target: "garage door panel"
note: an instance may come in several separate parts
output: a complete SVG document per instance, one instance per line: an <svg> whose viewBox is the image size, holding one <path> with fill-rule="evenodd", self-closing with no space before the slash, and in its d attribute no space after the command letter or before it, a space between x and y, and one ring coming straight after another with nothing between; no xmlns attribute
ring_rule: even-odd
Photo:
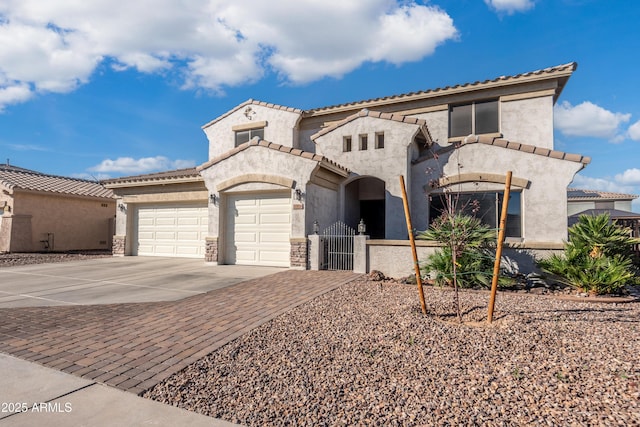
<svg viewBox="0 0 640 427"><path fill-rule="evenodd" d="M257 224L257 215L253 214L243 214L236 216L235 221L236 224L243 225L241 224L253 225Z"/></svg>
<svg viewBox="0 0 640 427"><path fill-rule="evenodd" d="M289 245L289 237L283 233L269 233L263 232L259 234L259 241L264 244L275 243L284 244Z"/></svg>
<svg viewBox="0 0 640 427"><path fill-rule="evenodd" d="M204 205L160 205L139 207L137 211L137 255L155 256L203 257L205 249L205 238L207 234L208 222L208 207Z"/></svg>
<svg viewBox="0 0 640 427"><path fill-rule="evenodd" d="M225 261L230 263L278 266L289 266L289 259L290 245L289 241L291 225L291 201L288 193L279 194L251 194L229 196L228 203L227 220L225 225L227 241L225 255Z"/></svg>
<svg viewBox="0 0 640 427"><path fill-rule="evenodd" d="M288 214L268 213L260 213L260 224L264 225L277 224L283 224L290 225L290 217Z"/></svg>

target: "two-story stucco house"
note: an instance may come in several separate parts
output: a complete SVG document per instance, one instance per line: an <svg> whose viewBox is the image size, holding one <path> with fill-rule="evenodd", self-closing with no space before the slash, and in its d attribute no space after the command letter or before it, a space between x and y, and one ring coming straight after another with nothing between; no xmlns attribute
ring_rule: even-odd
<svg viewBox="0 0 640 427"><path fill-rule="evenodd" d="M307 110L301 110L249 99L202 127L209 143L209 160L195 169L111 180L104 183L120 197L114 251L119 255L166 254L203 257L209 262L306 268L308 264L308 236L340 220L353 228L361 221L367 225L369 268L385 269L377 264L394 261L393 247L406 247L407 234L399 176L405 178L414 228L425 230L453 194L458 202L472 201L480 207L483 220L497 226L501 196L508 170L513 174L507 233L508 242L520 251L558 249L567 233L567 186L590 159L554 150L553 107L577 64L570 63L541 70L478 82ZM191 239L189 245L181 245L180 229L185 240Z"/></svg>

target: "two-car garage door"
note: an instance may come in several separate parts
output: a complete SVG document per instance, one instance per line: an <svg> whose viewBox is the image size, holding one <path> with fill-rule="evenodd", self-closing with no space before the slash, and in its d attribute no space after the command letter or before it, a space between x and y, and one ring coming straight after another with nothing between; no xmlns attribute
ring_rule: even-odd
<svg viewBox="0 0 640 427"><path fill-rule="evenodd" d="M291 202L289 193L263 193L247 195L230 195L227 199L227 203L225 223L225 263L230 264L277 266L289 267L290 263Z"/></svg>
<svg viewBox="0 0 640 427"><path fill-rule="evenodd" d="M205 254L205 240L208 229L208 209L206 204L154 205L147 206L141 205L137 210L137 244L134 250L134 254L144 256L158 256L181 257L203 258Z"/></svg>

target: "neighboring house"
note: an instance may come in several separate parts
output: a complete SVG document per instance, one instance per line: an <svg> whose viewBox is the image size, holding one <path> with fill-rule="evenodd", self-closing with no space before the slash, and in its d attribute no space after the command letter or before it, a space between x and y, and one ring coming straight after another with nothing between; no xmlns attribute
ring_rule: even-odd
<svg viewBox="0 0 640 427"><path fill-rule="evenodd" d="M45 174L7 164L0 165L0 252L25 252L111 249L112 237L114 233L115 199L112 191L107 189L97 182Z"/></svg>
<svg viewBox="0 0 640 427"><path fill-rule="evenodd" d="M632 201L639 197L636 195L590 190L568 188L568 204L569 226L576 224L580 215L599 215L605 213L609 214L610 218L619 224L631 229L634 237L640 237L640 214L632 212Z"/></svg>
<svg viewBox="0 0 640 427"><path fill-rule="evenodd" d="M577 64L571 63L541 70L478 82L307 110L296 109L253 100L246 101L202 127L209 141L209 160L186 177L177 172L168 172L157 180L148 176L109 180L104 183L120 197L114 253L122 255L140 254L141 246L160 246L160 219L167 209L188 209L208 203L207 233L200 246L207 261L228 264L247 264L307 268L310 263L308 237L340 220L355 229L362 218L371 239L366 245L367 268L395 274L411 269L399 176L405 178L414 228L425 230L449 199L480 206L482 220L496 226L507 172L513 172L507 239L517 252L558 250L567 235L567 187L576 175L591 159L554 150L553 107ZM194 187L177 188L185 180L191 185L205 185L195 199ZM157 210L145 219L140 214L152 206ZM175 213L173 222L178 225L180 213ZM171 195L171 200L161 200L165 192ZM140 240L147 235L156 243Z"/></svg>

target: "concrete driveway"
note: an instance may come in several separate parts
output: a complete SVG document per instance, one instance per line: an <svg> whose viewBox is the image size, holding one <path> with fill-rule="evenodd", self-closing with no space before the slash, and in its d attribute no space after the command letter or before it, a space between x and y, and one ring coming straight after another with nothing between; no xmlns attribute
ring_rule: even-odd
<svg viewBox="0 0 640 427"><path fill-rule="evenodd" d="M247 266L210 265L199 259L152 257L114 257L61 263L43 264L4 268L0 269L0 308L69 305L80 305L143 302L173 301L225 287L247 280L264 276L284 270L283 268Z"/></svg>

